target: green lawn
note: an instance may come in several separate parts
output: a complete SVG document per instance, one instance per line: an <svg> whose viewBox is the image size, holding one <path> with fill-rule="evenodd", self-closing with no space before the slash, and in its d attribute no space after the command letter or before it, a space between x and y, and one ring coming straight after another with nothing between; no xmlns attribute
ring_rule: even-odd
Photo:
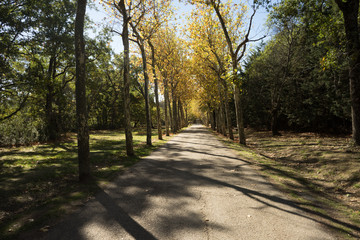
<svg viewBox="0 0 360 240"><path fill-rule="evenodd" d="M166 137L161 141L157 141L156 131L153 131L153 146L146 146L146 133L142 130L135 130L133 134L135 157L130 158L126 156L124 131L96 131L90 133L90 148L91 170L95 180L92 184L84 185L78 184L78 169L76 139L76 134L71 134L64 140L57 143L33 145L28 147L0 148L0 194L1 198L0 205L0 236L7 238L15 237L19 232L42 224L50 219L68 212L70 203L85 201L96 192L97 186L110 180L122 169L135 163L165 142L170 137Z"/></svg>

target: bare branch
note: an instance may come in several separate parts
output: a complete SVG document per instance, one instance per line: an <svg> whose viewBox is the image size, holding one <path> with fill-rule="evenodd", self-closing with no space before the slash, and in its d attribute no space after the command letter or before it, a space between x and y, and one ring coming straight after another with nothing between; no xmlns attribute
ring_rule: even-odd
<svg viewBox="0 0 360 240"><path fill-rule="evenodd" d="M4 117L0 118L0 122L10 118L15 115L24 107L26 102L29 95L30 94L27 94L22 101L19 106L15 111L8 115Z"/></svg>
<svg viewBox="0 0 360 240"><path fill-rule="evenodd" d="M254 15L255 17L256 9L254 9L254 11L250 18L249 26L247 32L245 36L245 38L238 46L235 52L235 56L237 56L240 50L243 46L244 45L249 41L249 34L250 34L253 21Z"/></svg>

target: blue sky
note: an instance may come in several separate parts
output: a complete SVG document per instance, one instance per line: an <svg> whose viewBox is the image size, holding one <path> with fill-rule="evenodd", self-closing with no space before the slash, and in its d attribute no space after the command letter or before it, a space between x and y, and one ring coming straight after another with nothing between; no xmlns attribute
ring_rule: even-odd
<svg viewBox="0 0 360 240"><path fill-rule="evenodd" d="M266 11L263 9L259 9L256 14L254 20L251 37L258 38L267 35L267 31L264 25L266 21L267 15ZM99 1L94 1L96 6L99 10L90 9L92 8L87 8L87 13L91 20L96 24L98 31L105 22L109 21L109 19L105 20L103 19L107 16L102 6L96 2ZM180 26L185 20L185 15L191 11L191 5L186 4L175 1L174 5L175 5L177 9L176 12L178 20ZM122 45L121 36L114 36L111 45L115 53L119 53L123 51ZM97 35L89 31L89 36L94 37ZM252 44L255 45L257 44Z"/></svg>

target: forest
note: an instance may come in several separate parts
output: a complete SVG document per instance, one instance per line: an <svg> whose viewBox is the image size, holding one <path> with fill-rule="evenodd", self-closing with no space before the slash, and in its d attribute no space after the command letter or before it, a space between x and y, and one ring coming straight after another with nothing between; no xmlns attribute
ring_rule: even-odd
<svg viewBox="0 0 360 240"><path fill-rule="evenodd" d="M241 146L246 146L250 131L269 131L274 138L290 132L295 134L310 133L338 137L351 136L351 146L358 146L360 142L360 46L358 20L359 0L323 0L234 1L208 0L184 0L179 2L192 7L185 17L185 23L179 26L176 5L179 1L161 0L37 0L1 0L0 6L0 158L8 156L12 148L62 143L70 138L78 144L72 145L72 163L80 166L70 174L78 176L80 182L88 182L92 177L95 166L101 164L92 159L91 148L95 149L95 135L116 132L123 136L121 147L124 156L133 157L139 155L137 133L142 132L144 144L151 146L193 123L200 122ZM254 35L254 17L261 11L266 11L268 33ZM100 30L86 14L90 8L99 8L107 14L107 19ZM110 45L113 36L121 36L123 52L116 55ZM7 168L8 160L0 160L2 169ZM357 170L355 178L354 183L360 179L360 174ZM5 174L15 174L14 169ZM35 163L29 168L37 168Z"/></svg>
<svg viewBox="0 0 360 240"><path fill-rule="evenodd" d="M268 23L271 38L267 40L249 38L252 26L251 14L256 14L257 6L238 5L233 9L231 3L205 4L200 1L193 1L194 9L187 17L188 24L178 30L173 19L175 15L171 1L161 1L157 3L130 6L126 13L133 19L129 24L129 83L130 117L132 126L145 125L155 127L158 122L175 132L188 121L201 118L232 138L233 127L250 127L260 129L271 129L275 136L281 130L307 131L331 133L352 133L351 99L349 73L350 63L347 49L349 45L341 9L332 1L286 1L267 6L269 12ZM20 145L59 139L62 134L76 130L75 95L75 55L74 40L76 1L48 1L44 2L20 1L4 1L1 5L2 16L1 23L1 131L0 144L4 146ZM86 97L88 113L88 124L91 129L116 129L125 127L124 80L125 53L115 55L109 45L112 34L122 34L122 13L117 5L104 1L104 5L116 24L110 25L92 39L85 35L87 64L86 69ZM86 23L85 28L92 29L92 23ZM250 48L250 42L257 42L254 48ZM178 37L181 30L183 38Z"/></svg>

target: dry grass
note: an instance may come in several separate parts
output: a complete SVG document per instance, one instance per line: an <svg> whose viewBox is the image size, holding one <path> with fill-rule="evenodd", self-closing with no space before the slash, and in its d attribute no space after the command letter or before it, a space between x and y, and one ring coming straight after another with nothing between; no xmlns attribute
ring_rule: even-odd
<svg viewBox="0 0 360 240"><path fill-rule="evenodd" d="M353 147L350 137L339 137L323 136L312 133L303 133L299 134L293 133L283 132L281 136L273 137L270 132L261 132L247 131L248 141L248 146L264 156L273 159L277 163L294 170L305 179L321 190L326 192L345 204L350 207L360 211L360 147Z"/></svg>
<svg viewBox="0 0 360 240"><path fill-rule="evenodd" d="M311 133L301 133L281 132L281 136L272 136L271 132L267 131L257 131L246 129L247 147L240 146L237 142L233 142L223 137L222 140L227 144L239 152L240 157L250 162L271 181L284 191L302 207L307 209L323 222L333 227L338 232L342 232L341 238L357 239L360 235L360 148L353 145L349 136L328 136Z"/></svg>

